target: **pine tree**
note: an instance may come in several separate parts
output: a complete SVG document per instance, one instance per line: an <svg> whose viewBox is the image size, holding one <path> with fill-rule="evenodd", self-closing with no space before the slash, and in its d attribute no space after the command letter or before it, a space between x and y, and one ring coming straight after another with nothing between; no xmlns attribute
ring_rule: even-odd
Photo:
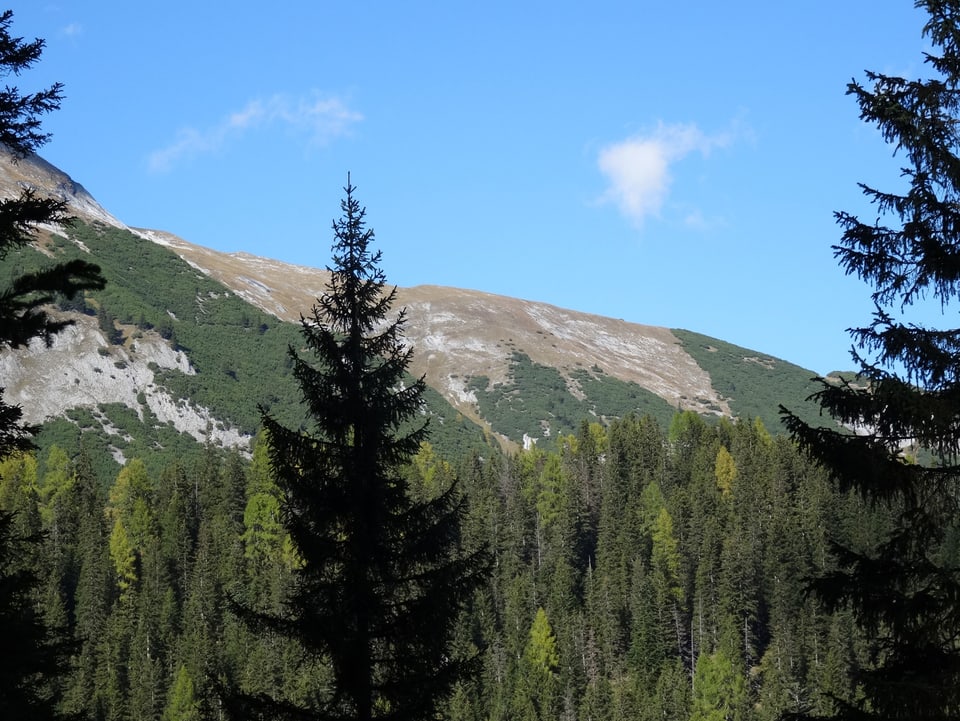
<svg viewBox="0 0 960 721"><path fill-rule="evenodd" d="M86 712L91 718L99 717L94 709L101 689L96 685L98 658L98 645L105 631L114 584L109 554L108 531L105 527L103 503L87 449L84 444L75 465L75 481L72 486L70 500L76 511L78 522L75 553L78 565L74 601L75 608L73 630L77 651L68 689L65 694L64 707L70 713Z"/></svg>
<svg viewBox="0 0 960 721"><path fill-rule="evenodd" d="M733 663L722 651L718 650L712 654L702 654L697 661L693 689L692 708L689 721L732 721L746 717L743 710L746 697L746 682Z"/></svg>
<svg viewBox="0 0 960 721"><path fill-rule="evenodd" d="M288 429L265 412L263 421L269 439L271 464L282 493L282 516L300 558L295 589L288 604L289 617L260 620L294 638L315 658L329 663L334 681L332 690L307 708L289 701L260 704L271 715L325 719L427 719L466 668L466 660L451 656L450 639L460 609L484 578L488 563L485 550L463 551L458 537L463 505L455 485L425 502L412 499L404 470L426 437L426 424L420 420L424 380L410 381L405 374L413 352L403 346L404 312L388 321L397 290L384 292L385 276L379 266L382 253L372 251L373 231L366 228L363 210L348 179L341 219L334 222L333 266L326 292L300 324L304 342L317 364L289 349L311 423L307 430Z"/></svg>
<svg viewBox="0 0 960 721"><path fill-rule="evenodd" d="M558 673L560 665L560 658L557 648L557 640L545 611L542 607L538 607L528 635L528 640L524 652L524 663L521 669L521 678L515 693L519 692L525 702L531 702L539 719L551 719L557 717L556 700L558 685ZM525 705L520 705L517 710L522 710Z"/></svg>
<svg viewBox="0 0 960 721"><path fill-rule="evenodd" d="M525 651L525 657L532 669L544 676L556 673L560 662L556 646L556 639L546 613L543 608L539 606L529 633L529 642Z"/></svg>
<svg viewBox="0 0 960 721"><path fill-rule="evenodd" d="M186 666L181 665L178 670L175 681L170 690L168 702L162 716L162 721L197 721L201 718L199 701L196 699L193 681Z"/></svg>
<svg viewBox="0 0 960 721"><path fill-rule="evenodd" d="M813 586L820 599L833 609L852 608L858 624L870 640L870 663L854 674L862 699L856 704L836 702L838 718L959 718L960 714L960 561L944 542L957 532L960 468L960 328L937 329L918 320L927 300L945 316L960 293L960 56L960 3L956 0L922 0L916 4L930 15L923 32L933 46L926 58L932 78L913 80L868 71L869 88L852 81L848 92L858 100L862 119L874 124L903 160L904 192L887 192L862 184L862 192L877 208L877 219L869 223L842 211L836 217L844 233L835 250L843 269L870 284L876 309L871 323L852 331L860 377L855 382L824 386L818 395L822 408L845 427L813 428L786 414L793 437L829 470L841 489L851 489L890 512L895 521L887 537L873 548L837 548L838 571L821 576ZM904 450L911 445L922 462L909 462Z"/></svg>

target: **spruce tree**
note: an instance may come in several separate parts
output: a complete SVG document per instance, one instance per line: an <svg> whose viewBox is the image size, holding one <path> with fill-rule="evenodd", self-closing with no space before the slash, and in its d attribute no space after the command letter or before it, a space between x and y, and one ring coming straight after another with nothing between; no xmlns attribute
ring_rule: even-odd
<svg viewBox="0 0 960 721"><path fill-rule="evenodd" d="M299 640L309 657L328 665L333 679L330 690L318 692L313 705L274 699L245 699L271 717L328 719L428 719L464 671L469 660L456 657L450 645L458 612L484 578L488 563L485 550L463 551L459 533L463 506L455 484L425 502L412 499L404 470L428 434L422 415L424 379L410 380L405 373L413 351L403 345L404 312L388 319L397 289L386 290L380 252L370 248L374 237L348 178L341 218L334 222L333 265L326 291L300 323L308 358L290 348L295 376L301 388L309 419L304 429L289 429L264 412L272 468L283 494L282 517L300 558L294 587L283 618L260 617L269 626Z"/></svg>
<svg viewBox="0 0 960 721"><path fill-rule="evenodd" d="M866 222L845 211L835 214L843 235L834 250L843 269L870 284L876 309L870 324L851 330L860 377L850 383L824 384L818 396L822 409L840 425L812 428L790 414L785 416L793 437L829 470L841 489L854 491L894 519L884 538L872 547L836 547L837 568L814 581L815 594L833 610L851 609L869 641L869 660L856 673L857 701L834 699L836 718L960 718L960 568L956 542L960 476L960 328L949 328L960 288L960 0L922 0L916 4L930 14L923 30L933 49L925 56L930 78L913 80L867 71L868 85L853 81L847 90L858 102L862 119L875 125L902 161L903 191L887 192L861 183L861 190L876 208L877 218ZM942 313L944 328L931 327L919 312L931 304Z"/></svg>

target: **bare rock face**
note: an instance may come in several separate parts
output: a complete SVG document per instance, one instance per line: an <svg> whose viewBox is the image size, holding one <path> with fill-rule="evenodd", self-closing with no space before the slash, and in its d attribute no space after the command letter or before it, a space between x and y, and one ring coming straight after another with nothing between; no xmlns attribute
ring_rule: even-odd
<svg viewBox="0 0 960 721"><path fill-rule="evenodd" d="M94 408L103 403L119 403L134 409L142 419L147 408L161 424L170 423L179 431L191 434L200 442L210 441L217 445L245 448L250 439L234 429L225 428L204 408L196 406L187 400L172 397L167 390L157 385L153 368L174 369L187 374L195 373L185 355L176 351L156 333L147 333L123 346L109 345L94 318L73 314L75 323L56 336L50 348L37 339L26 349L0 354L0 377L5 388L4 397L7 402L22 407L26 423L38 423L62 415L71 408Z"/></svg>
<svg viewBox="0 0 960 721"><path fill-rule="evenodd" d="M32 155L19 159L0 145L0 197L11 198L19 196L24 189L32 190L42 197L51 197L68 202L70 213L91 222L99 222L116 227L125 228L124 224L103 208L83 186L73 180L70 176L36 155Z"/></svg>
<svg viewBox="0 0 960 721"><path fill-rule="evenodd" d="M176 351L156 333L146 333L122 346L110 345L93 318L72 313L75 323L56 336L49 349L40 341L33 341L28 348L0 354L0 387L4 387L4 400L22 408L25 422L33 424L63 415L68 409L80 407L93 408L102 403L121 403L133 409L142 417L147 407L160 423L171 423L178 431L191 434L200 441L231 447L246 448L250 439L234 429L226 428L205 409L194 405L186 399L175 398L155 384L152 367L177 370L189 374L194 372L186 356ZM20 159L0 147L0 198L14 198L28 188L41 197L53 197L67 202L69 213L85 220L126 229L125 225L102 207L83 187L68 175L34 154ZM59 234L59 227L49 227L42 230Z"/></svg>

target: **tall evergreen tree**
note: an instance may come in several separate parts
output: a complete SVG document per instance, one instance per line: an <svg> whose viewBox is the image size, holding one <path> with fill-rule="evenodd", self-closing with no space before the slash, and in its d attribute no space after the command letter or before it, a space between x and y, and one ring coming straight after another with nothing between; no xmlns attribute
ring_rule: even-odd
<svg viewBox="0 0 960 721"><path fill-rule="evenodd" d="M263 420L269 441L272 468L283 493L282 516L301 561L286 618L263 619L275 629L298 639L310 656L329 664L334 679L330 693L321 692L309 707L288 702L260 704L271 716L327 719L427 719L465 669L466 660L453 656L449 642L460 609L484 577L487 563L485 550L463 551L459 534L463 506L455 485L427 501L414 501L403 471L426 436L426 424L420 420L424 382L405 376L413 352L403 346L404 312L388 321L396 290L386 291L380 252L370 249L374 238L348 179L341 219L334 222L333 266L327 290L300 324L305 344L317 363L289 349L310 419L307 430L288 429L265 412Z"/></svg>
<svg viewBox="0 0 960 721"><path fill-rule="evenodd" d="M916 4L930 15L923 32L933 47L925 58L931 77L915 81L868 71L868 87L852 81L848 92L858 100L862 119L874 124L904 160L901 174L907 187L901 192L887 192L861 184L865 196L877 207L877 221L865 223L851 213L836 213L843 235L835 250L843 269L870 284L876 309L871 324L852 330L860 376L857 382L824 386L818 395L822 408L845 427L813 428L787 414L791 434L829 470L842 489L851 489L890 511L895 522L884 540L872 548L837 548L838 570L818 578L814 589L830 608L852 607L858 624L870 639L870 662L855 675L862 699L854 704L836 700L838 718L960 718L960 568L955 547L960 479L960 328L933 328L918 320L925 301L932 301L946 318L960 290L960 0L921 0ZM906 457L909 445L919 450L918 460Z"/></svg>

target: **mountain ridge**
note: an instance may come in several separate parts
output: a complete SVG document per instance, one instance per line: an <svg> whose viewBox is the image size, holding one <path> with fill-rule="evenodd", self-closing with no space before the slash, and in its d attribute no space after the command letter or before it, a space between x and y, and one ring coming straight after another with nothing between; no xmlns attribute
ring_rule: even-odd
<svg viewBox="0 0 960 721"><path fill-rule="evenodd" d="M511 350L522 349L537 363L570 369L578 364L598 365L598 349L604 351L602 370L615 378L640 385L679 409L714 414L720 409L724 415L731 415L728 403L712 388L709 377L682 348L682 341L667 328L638 324L562 308L545 303L438 285L421 285L398 289L397 308L407 309L406 341L414 350L411 372L423 376L454 406L474 418L476 400L463 379L485 374L494 382L505 382ZM327 271L244 253L226 253L197 245L166 231L132 228L134 232L153 242L167 246L194 267L224 284L244 299L280 319L295 323L324 292Z"/></svg>
<svg viewBox="0 0 960 721"><path fill-rule="evenodd" d="M438 285L398 288L396 310L406 310L405 341L414 349L410 373L423 377L452 407L508 444L535 440L569 428L580 417L612 418L610 409L588 396L597 390L618 395L616 414L649 406L651 397L659 399L661 413L688 410L711 417L737 416L737 394L749 393L749 374L774 370L808 378L815 374L775 358L693 334L560 308L546 303ZM243 301L284 322L297 323L325 291L328 271L241 252L230 253L199 246L167 231L129 226L101 206L87 190L64 172L35 155L16 161L9 154L0 156L0 196L13 197L26 188L67 201L69 211L84 222L125 231L146 242L165 247L198 272L220 284ZM715 345L725 350L714 356L747 368L746 385L742 368L724 380L721 393L709 369ZM170 420L179 430L201 435L200 427L219 427L200 407L189 422ZM533 378L550 397L542 409L524 401L523 395L534 391L517 384L520 377ZM64 229L49 226L44 232L89 249ZM187 398L147 399L161 411L169 404L182 408ZM127 337L127 357L113 362L135 366L145 360L131 352L131 339ZM233 430L223 427L217 441L232 444L239 442ZM151 380L142 374L130 373L133 383ZM15 362L8 360L3 374L6 380ZM16 385L4 380L17 403ZM540 414L519 424L517 416ZM765 409L768 420L775 417L775 409Z"/></svg>

